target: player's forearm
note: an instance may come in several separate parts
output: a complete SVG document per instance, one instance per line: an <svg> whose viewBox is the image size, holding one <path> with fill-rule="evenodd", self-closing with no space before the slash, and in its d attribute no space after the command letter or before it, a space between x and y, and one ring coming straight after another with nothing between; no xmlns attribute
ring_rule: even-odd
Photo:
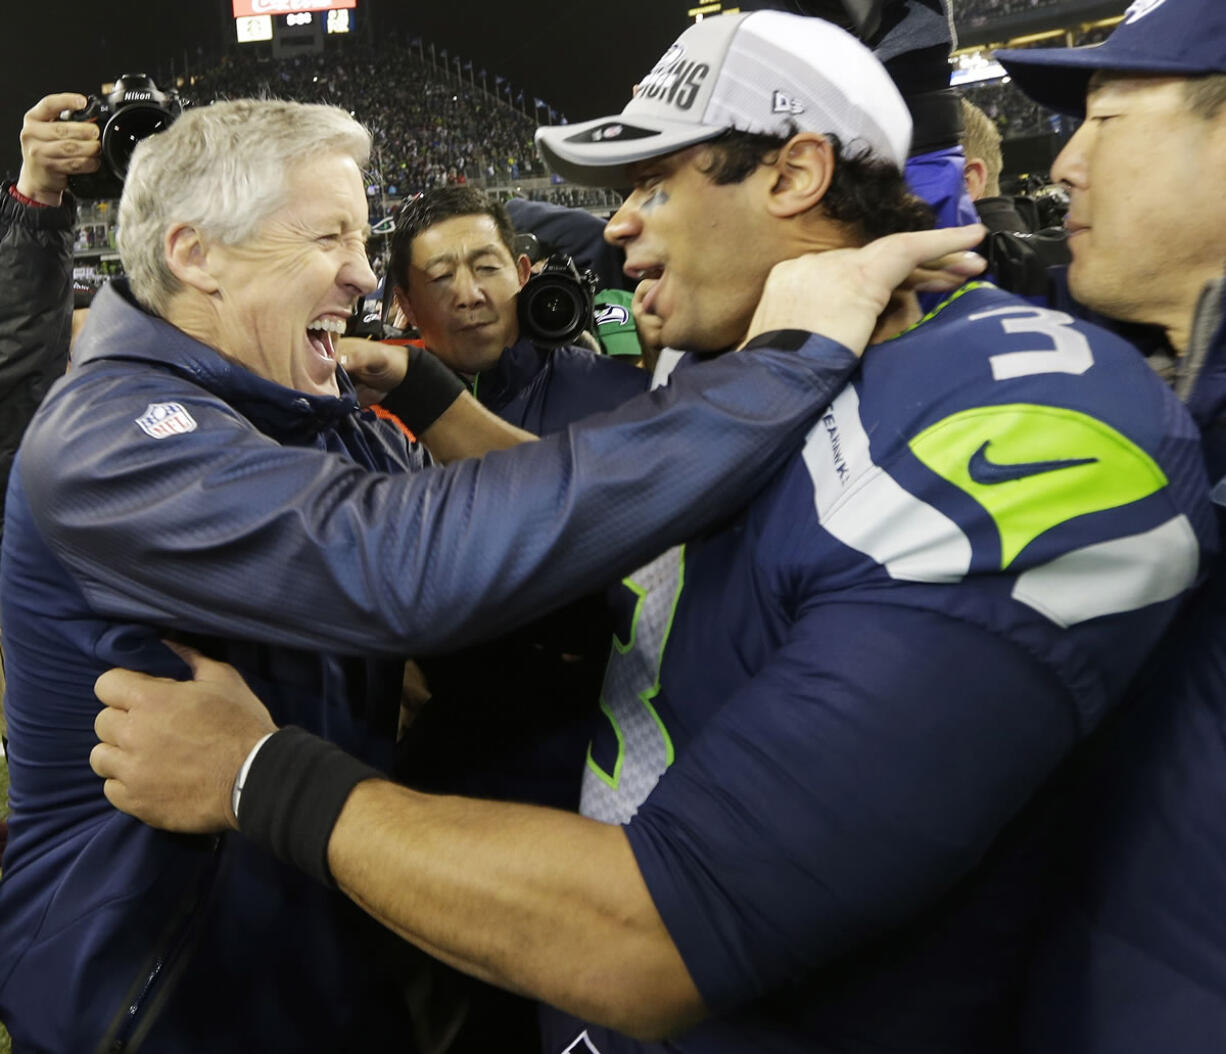
<svg viewBox="0 0 1226 1054"><path fill-rule="evenodd" d="M706 1014L699 996L651 900L622 829L557 811L527 806L423 795L380 780L360 783L346 803L328 845L328 863L340 887L366 911L424 950L477 977L553 1004L581 1018L641 1036L659 1037L691 1025Z"/></svg>
<svg viewBox="0 0 1226 1054"><path fill-rule="evenodd" d="M469 457L477 457L494 450L506 449L537 438L533 434L509 424L486 409L472 396L462 395L420 436L435 459L444 463Z"/></svg>

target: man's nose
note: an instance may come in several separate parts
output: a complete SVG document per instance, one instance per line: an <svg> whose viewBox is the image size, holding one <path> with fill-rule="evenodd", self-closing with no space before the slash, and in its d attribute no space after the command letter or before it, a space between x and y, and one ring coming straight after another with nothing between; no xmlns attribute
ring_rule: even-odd
<svg viewBox="0 0 1226 1054"><path fill-rule="evenodd" d="M462 267L457 270L453 287L456 300L458 306L465 307L481 303L485 298L485 292L475 273L470 268Z"/></svg>
<svg viewBox="0 0 1226 1054"><path fill-rule="evenodd" d="M606 225L604 232L604 239L611 244L622 247L641 231L641 219L638 207L638 191L629 196Z"/></svg>
<svg viewBox="0 0 1226 1054"><path fill-rule="evenodd" d="M355 295L364 295L373 291L378 285L378 279L372 270L364 248L354 251L341 272L341 283L352 290Z"/></svg>
<svg viewBox="0 0 1226 1054"><path fill-rule="evenodd" d="M1088 167L1086 161L1086 148L1092 132L1088 120L1078 130L1065 145L1053 163L1050 176L1053 183L1063 183L1070 187L1083 188L1088 184Z"/></svg>

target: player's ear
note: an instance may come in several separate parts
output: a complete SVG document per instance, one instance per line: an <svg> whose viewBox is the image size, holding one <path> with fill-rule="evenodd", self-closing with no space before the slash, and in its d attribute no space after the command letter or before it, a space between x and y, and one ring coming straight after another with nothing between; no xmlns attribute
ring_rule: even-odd
<svg viewBox="0 0 1226 1054"><path fill-rule="evenodd" d="M821 202L829 188L836 164L833 143L826 137L818 133L802 132L795 135L780 148L778 155L770 165L772 172L768 210L773 215L783 218L804 214Z"/></svg>

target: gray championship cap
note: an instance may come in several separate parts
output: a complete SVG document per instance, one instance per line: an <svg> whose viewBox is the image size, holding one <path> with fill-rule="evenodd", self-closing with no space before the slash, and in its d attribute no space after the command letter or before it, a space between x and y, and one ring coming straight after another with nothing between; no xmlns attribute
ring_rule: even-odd
<svg viewBox="0 0 1226 1054"><path fill-rule="evenodd" d="M769 10L709 17L685 30L638 86L638 91L621 114L571 125L538 128L536 146L551 169L571 182L597 186L628 186L627 166L713 139L730 128L757 134L786 134L792 122L798 130L836 135L846 149L866 148L869 154L905 167L913 125L906 105L884 67L865 46L844 30L824 20Z"/></svg>

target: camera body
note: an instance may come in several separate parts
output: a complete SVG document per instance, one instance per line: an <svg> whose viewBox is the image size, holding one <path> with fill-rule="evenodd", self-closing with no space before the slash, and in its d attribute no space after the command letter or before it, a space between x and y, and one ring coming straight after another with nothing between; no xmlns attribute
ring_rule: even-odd
<svg viewBox="0 0 1226 1054"><path fill-rule="evenodd" d="M574 342L581 332L594 330L594 299L597 283L595 275L590 269L580 272L570 256L559 252L550 256L541 271L530 278L518 294L518 316L521 335L542 346L557 347Z"/></svg>
<svg viewBox="0 0 1226 1054"><path fill-rule="evenodd" d="M112 91L103 99L90 95L85 109L63 113L62 120L96 122L100 128L101 162L98 172L79 174L69 177L69 188L79 199L119 198L134 148L139 141L170 126L183 110L183 104L176 90L161 91L147 74L125 74L118 78Z"/></svg>

